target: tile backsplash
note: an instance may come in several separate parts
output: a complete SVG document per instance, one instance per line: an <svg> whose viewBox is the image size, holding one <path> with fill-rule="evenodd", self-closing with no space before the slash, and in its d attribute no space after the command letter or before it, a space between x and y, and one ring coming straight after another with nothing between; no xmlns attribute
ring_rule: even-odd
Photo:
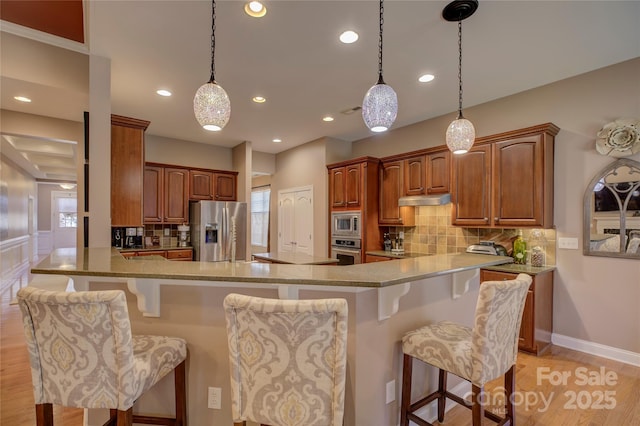
<svg viewBox="0 0 640 426"><path fill-rule="evenodd" d="M406 251L434 254L459 253L465 251L468 246L486 240L491 240L506 247L508 253L511 254L512 243L517 234L517 229L496 229L464 228L451 225L451 204L439 206L426 206L416 207L416 227L389 227L388 230L393 240L399 232L404 231L404 247ZM555 259L556 233L555 229L545 229L546 245L546 265L555 265ZM523 228L523 237L527 242L531 230Z"/></svg>

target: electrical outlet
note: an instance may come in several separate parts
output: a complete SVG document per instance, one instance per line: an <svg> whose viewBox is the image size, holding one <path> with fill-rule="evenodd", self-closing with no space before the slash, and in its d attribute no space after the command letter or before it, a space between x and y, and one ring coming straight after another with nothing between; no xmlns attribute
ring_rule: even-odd
<svg viewBox="0 0 640 426"><path fill-rule="evenodd" d="M386 404L388 404L394 401L395 401L396 386L395 381L394 379L386 384Z"/></svg>
<svg viewBox="0 0 640 426"><path fill-rule="evenodd" d="M578 238L574 238L562 237L558 239L558 248L561 249L577 249L579 248L578 243Z"/></svg>
<svg viewBox="0 0 640 426"><path fill-rule="evenodd" d="M170 237L170 228L165 228L163 230L164 232L164 236L168 237L169 235Z"/></svg>
<svg viewBox="0 0 640 426"><path fill-rule="evenodd" d="M217 387L209 387L208 390L208 408L211 409L221 409L221 388Z"/></svg>

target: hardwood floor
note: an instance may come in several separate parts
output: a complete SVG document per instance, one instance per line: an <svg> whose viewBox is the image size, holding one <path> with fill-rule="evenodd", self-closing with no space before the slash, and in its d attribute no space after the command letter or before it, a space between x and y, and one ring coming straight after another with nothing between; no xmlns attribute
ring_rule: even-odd
<svg viewBox="0 0 640 426"><path fill-rule="evenodd" d="M518 426L540 425L549 426L640 426L640 368L559 347L553 347L540 357L519 353L516 371L516 421ZM23 333L21 315L17 305L9 305L14 292L3 291L0 307L0 386L1 390L0 425L15 426L35 425L35 413L28 355ZM83 410L54 406L54 417L57 425L70 426L83 426ZM471 411L463 407L455 407L445 415L445 426L466 426L471 424ZM490 402L500 402L498 396L500 383L492 382L487 387ZM485 425L495 425L490 421L485 419ZM191 424L199 426L193 418ZM388 426L384 425L365 425L370 426Z"/></svg>
<svg viewBox="0 0 640 426"><path fill-rule="evenodd" d="M14 295L9 291L3 291L0 309L0 425L13 426L28 426L36 424L34 399L32 386L28 352L24 337L20 311L18 305L9 305ZM83 426L83 410L54 406L54 421L56 425L67 426Z"/></svg>

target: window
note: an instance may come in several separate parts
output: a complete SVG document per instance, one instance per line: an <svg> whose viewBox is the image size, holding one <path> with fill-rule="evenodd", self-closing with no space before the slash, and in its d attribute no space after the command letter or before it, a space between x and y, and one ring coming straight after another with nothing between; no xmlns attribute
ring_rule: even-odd
<svg viewBox="0 0 640 426"><path fill-rule="evenodd" d="M269 231L269 217L270 195L270 186L260 187L252 189L251 198L251 244L254 246L260 246L268 249Z"/></svg>
<svg viewBox="0 0 640 426"><path fill-rule="evenodd" d="M77 199L68 197L60 197L56 198L58 215L58 228L77 228Z"/></svg>

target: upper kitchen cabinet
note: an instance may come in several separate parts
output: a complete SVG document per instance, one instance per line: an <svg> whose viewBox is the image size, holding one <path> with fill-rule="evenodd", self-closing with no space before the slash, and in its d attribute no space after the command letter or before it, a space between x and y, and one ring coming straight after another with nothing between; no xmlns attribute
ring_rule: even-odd
<svg viewBox="0 0 640 426"><path fill-rule="evenodd" d="M188 223L189 219L188 202L189 180L189 170L183 168L167 166L161 164L147 163L145 167L144 178L144 223Z"/></svg>
<svg viewBox="0 0 640 426"><path fill-rule="evenodd" d="M216 172L213 173L214 190L213 193L213 199L216 201L237 201L237 172Z"/></svg>
<svg viewBox="0 0 640 426"><path fill-rule="evenodd" d="M330 210L361 210L368 214L372 214L373 210L377 210L378 186L377 177L379 160L371 157L360 157L355 159L327 165L329 177L329 204Z"/></svg>
<svg viewBox="0 0 640 426"><path fill-rule="evenodd" d="M190 178L189 193L189 200L213 200L213 187L214 185L213 172L201 170L190 170L189 173Z"/></svg>
<svg viewBox="0 0 640 426"><path fill-rule="evenodd" d="M405 195L404 173L405 159L382 161L379 174L380 184L379 211L378 221L379 225L390 226L415 226L415 211L414 207L405 206L400 208L399 203L399 198Z"/></svg>
<svg viewBox="0 0 640 426"><path fill-rule="evenodd" d="M426 155L426 194L442 194L449 193L450 189L450 184L451 158L450 150L446 149L438 152L431 153Z"/></svg>
<svg viewBox="0 0 640 426"><path fill-rule="evenodd" d="M189 169L190 182L189 187L189 200L237 201L237 172L233 172L193 169Z"/></svg>
<svg viewBox="0 0 640 426"><path fill-rule="evenodd" d="M189 169L164 167L164 214L163 223L176 223L180 224L189 222L188 198L189 184Z"/></svg>
<svg viewBox="0 0 640 426"><path fill-rule="evenodd" d="M111 226L142 226L143 222L144 143L144 133L151 122L112 114L111 119Z"/></svg>
<svg viewBox="0 0 640 426"><path fill-rule="evenodd" d="M554 138L560 128L550 123L478 139L477 144L466 154L459 156L453 156L453 220L453 224L461 226L518 227L538 227L549 228L553 226L553 162Z"/></svg>
<svg viewBox="0 0 640 426"><path fill-rule="evenodd" d="M453 155L452 166L453 171L452 178L452 224L460 226L491 226L491 144L480 145L476 143L466 154L458 155Z"/></svg>
<svg viewBox="0 0 640 426"><path fill-rule="evenodd" d="M426 194L426 176L427 174L425 169L426 163L426 159L425 155L415 156L404 160L404 196L422 195Z"/></svg>

